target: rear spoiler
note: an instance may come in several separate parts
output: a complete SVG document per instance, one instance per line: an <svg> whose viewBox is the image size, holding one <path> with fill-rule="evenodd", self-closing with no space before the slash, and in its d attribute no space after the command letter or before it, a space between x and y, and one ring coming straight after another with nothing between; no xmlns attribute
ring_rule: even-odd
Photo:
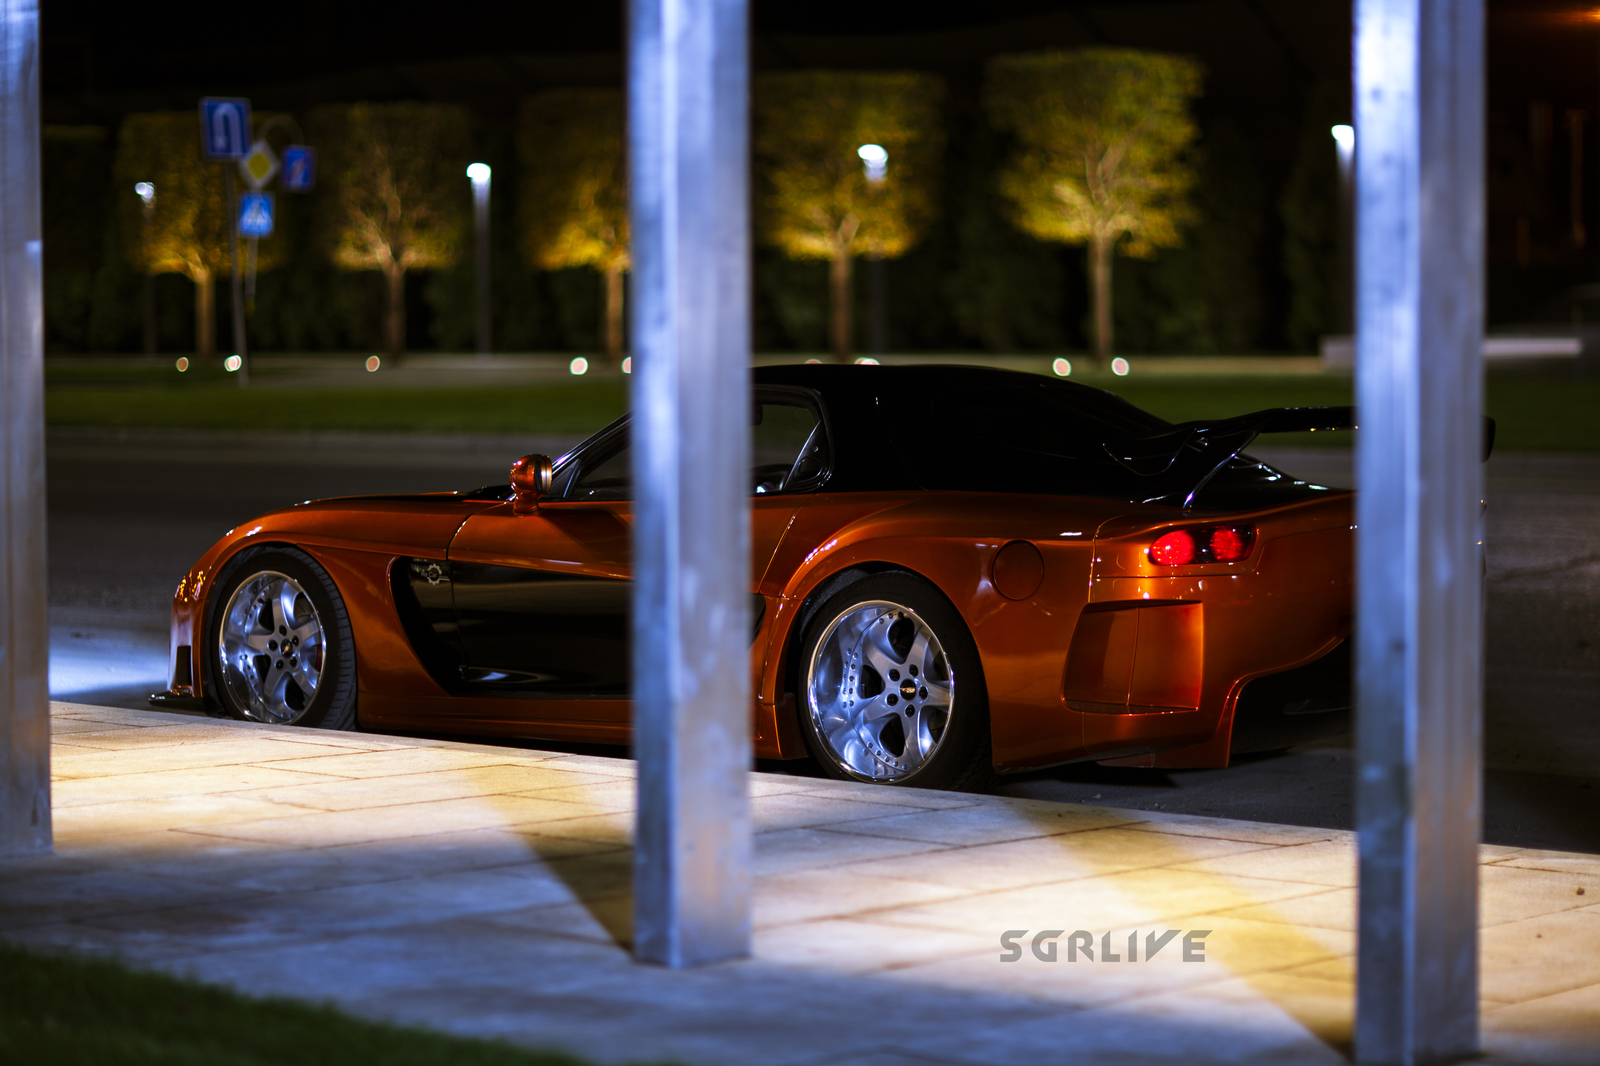
<svg viewBox="0 0 1600 1066"><path fill-rule="evenodd" d="M1198 494L1217 472L1262 433L1335 431L1356 429L1353 406L1267 409L1227 419L1184 423L1158 435L1107 442L1104 447L1109 456L1129 471L1151 480L1152 495L1145 502L1180 502L1185 510L1191 509ZM1492 450L1496 430L1494 419L1483 417L1482 458L1486 462Z"/></svg>

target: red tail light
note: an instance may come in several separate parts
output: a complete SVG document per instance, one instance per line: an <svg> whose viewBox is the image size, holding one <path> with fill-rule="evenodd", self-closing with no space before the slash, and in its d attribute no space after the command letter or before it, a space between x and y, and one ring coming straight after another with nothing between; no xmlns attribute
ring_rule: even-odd
<svg viewBox="0 0 1600 1066"><path fill-rule="evenodd" d="M1170 531L1154 541L1147 551L1151 561L1159 565L1170 566L1219 562L1237 562L1249 557L1254 538L1254 530L1250 526L1233 527L1204 527Z"/></svg>
<svg viewBox="0 0 1600 1066"><path fill-rule="evenodd" d="M1189 532L1184 530L1177 530L1164 535L1154 542L1149 550L1150 558L1158 564L1172 566L1188 564L1194 560L1196 553L1195 541Z"/></svg>

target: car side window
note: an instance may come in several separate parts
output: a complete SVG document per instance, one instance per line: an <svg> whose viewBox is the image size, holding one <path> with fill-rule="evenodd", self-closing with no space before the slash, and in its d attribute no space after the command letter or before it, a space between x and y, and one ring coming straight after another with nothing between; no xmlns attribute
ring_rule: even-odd
<svg viewBox="0 0 1600 1066"><path fill-rule="evenodd" d="M813 488L827 467L827 441L823 424L816 410L807 404L797 401L758 399L754 408L751 431L752 463L752 493L758 496Z"/></svg>
<svg viewBox="0 0 1600 1066"><path fill-rule="evenodd" d="M571 474L564 471L561 480L567 483L554 485L552 495L557 498L579 501L623 501L631 499L631 458L630 435L624 430L579 457Z"/></svg>
<svg viewBox="0 0 1600 1066"><path fill-rule="evenodd" d="M759 398L752 409L751 443L752 451L752 495L806 491L816 488L828 470L829 455L826 429L817 409L802 400ZM631 441L626 427L578 456L558 473L550 497L572 501L619 501L631 499Z"/></svg>

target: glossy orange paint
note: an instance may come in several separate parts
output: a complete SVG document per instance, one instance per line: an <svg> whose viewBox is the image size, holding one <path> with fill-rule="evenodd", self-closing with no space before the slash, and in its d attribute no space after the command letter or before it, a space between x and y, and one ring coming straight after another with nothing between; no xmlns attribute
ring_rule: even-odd
<svg viewBox="0 0 1600 1066"><path fill-rule="evenodd" d="M1217 523L1219 516L1106 500L969 492L903 491L811 494L752 498L752 589L766 604L751 649L755 754L780 759L803 757L794 692L801 619L812 595L845 572L913 571L939 588L966 620L978 649L989 702L994 762L1008 771L1090 758L1166 766L1226 766L1234 705L1249 679L1312 661L1350 634L1351 494L1340 492L1256 512L1229 512L1225 521L1257 530L1250 554L1240 562L1161 566L1148 558L1148 545L1169 530ZM519 566L599 577L629 577L629 504L542 500L519 515L511 504L434 496L328 500L275 511L229 532L187 574L174 596L172 691L204 697L209 598L218 573L236 553L258 543L291 544L313 556L331 575L346 600L356 647L360 722L367 727L617 743L629 738L626 701L447 695L424 669L400 624L389 571L402 556ZM187 676L176 656L179 648L193 649Z"/></svg>

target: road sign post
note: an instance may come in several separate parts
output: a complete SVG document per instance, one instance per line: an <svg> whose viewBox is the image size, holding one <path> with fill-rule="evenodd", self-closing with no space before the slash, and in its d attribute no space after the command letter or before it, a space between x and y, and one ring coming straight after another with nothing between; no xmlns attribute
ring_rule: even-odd
<svg viewBox="0 0 1600 1066"><path fill-rule="evenodd" d="M217 161L243 159L250 144L251 113L250 102L243 98L206 97L200 101L200 111L203 154L206 159Z"/></svg>
<svg viewBox="0 0 1600 1066"><path fill-rule="evenodd" d="M199 102L203 153L206 159L221 161L243 161L252 154L251 109L249 99L240 98L206 97ZM228 206L231 273L230 286L235 354L238 359L239 386L248 386L248 365L238 244L239 232L238 201L232 167L224 167L224 173Z"/></svg>
<svg viewBox="0 0 1600 1066"><path fill-rule="evenodd" d="M289 145L284 151L280 184L284 191L293 192L308 192L314 187L316 156L315 149L302 145Z"/></svg>

